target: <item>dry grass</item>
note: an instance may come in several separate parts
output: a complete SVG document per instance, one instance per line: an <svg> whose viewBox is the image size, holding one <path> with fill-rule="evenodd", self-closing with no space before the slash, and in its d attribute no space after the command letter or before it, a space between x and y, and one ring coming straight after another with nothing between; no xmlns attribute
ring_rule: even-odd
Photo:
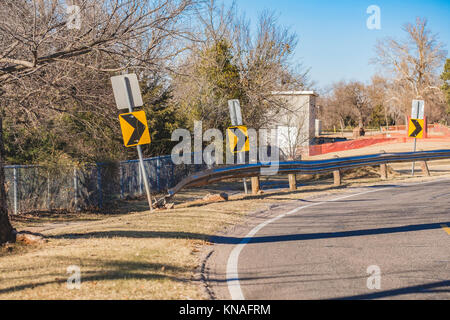
<svg viewBox="0 0 450 320"><path fill-rule="evenodd" d="M199 263L196 253L200 247L206 244L208 237L216 231L219 226L225 227L238 221L242 215L251 210L246 204L231 203L215 203L199 207L188 207L154 213L138 212L112 217L104 217L96 221L59 222L51 228L49 224L39 225L33 220L32 226L26 228L34 232L41 231L48 239L47 243L32 247L23 247L15 245L2 248L0 252L0 299L198 299L205 298L198 282L193 280L194 272ZM82 284L80 290L68 290L66 286L67 277L66 268L72 264L81 267ZM27 224L22 220L19 224L22 230Z"/></svg>
<svg viewBox="0 0 450 320"><path fill-rule="evenodd" d="M344 186L332 187L331 175L320 176L321 180L317 181L305 176L299 176L299 184L303 185L295 192L290 192L285 189L273 190L257 196L233 194L227 202L213 203L201 205L188 202L202 197L209 192L217 192L224 189L237 191L242 189L242 180L233 181L202 188L184 191L175 197L176 209L150 214L146 209L145 201L132 201L124 204L113 216L94 214L44 216L32 216L15 218L13 222L16 228L42 234L49 240L45 243L33 246L9 245L0 248L0 299L206 299L202 284L195 272L201 263L199 252L208 242L209 236L241 221L247 213L264 208L271 204L291 201L321 194L348 192L348 186L362 186L381 183L376 167L344 173ZM65 284L69 275L66 270L71 264L81 267L81 290L69 290ZM430 179L422 177L411 178L403 174L397 174L391 178L408 181ZM278 181L287 181L286 177L276 177Z"/></svg>

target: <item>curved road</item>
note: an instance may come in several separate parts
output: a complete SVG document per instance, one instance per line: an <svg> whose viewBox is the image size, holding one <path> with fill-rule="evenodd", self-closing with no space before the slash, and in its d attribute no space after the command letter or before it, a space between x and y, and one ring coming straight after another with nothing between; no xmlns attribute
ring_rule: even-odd
<svg viewBox="0 0 450 320"><path fill-rule="evenodd" d="M349 193L334 195L299 201L252 215L245 224L237 227L228 234L211 239L215 244L205 263L206 282L213 297L219 299L417 299L450 299L450 180L437 180L424 183L376 186L356 189Z"/></svg>

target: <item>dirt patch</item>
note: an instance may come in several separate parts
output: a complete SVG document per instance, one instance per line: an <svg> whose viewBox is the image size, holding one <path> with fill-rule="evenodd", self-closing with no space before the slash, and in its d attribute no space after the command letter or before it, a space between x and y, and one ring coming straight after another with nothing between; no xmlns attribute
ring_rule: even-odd
<svg viewBox="0 0 450 320"><path fill-rule="evenodd" d="M379 178L380 176L380 166L369 166L371 167L366 167L344 170L342 171L343 175L343 179L348 179L352 180L366 178ZM387 165L387 172L389 177L393 178L399 176L399 174L389 165Z"/></svg>

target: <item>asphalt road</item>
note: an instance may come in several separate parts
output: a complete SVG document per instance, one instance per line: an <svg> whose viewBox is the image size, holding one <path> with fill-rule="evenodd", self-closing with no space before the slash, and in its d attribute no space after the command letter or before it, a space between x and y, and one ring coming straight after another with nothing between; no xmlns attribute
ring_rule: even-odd
<svg viewBox="0 0 450 320"><path fill-rule="evenodd" d="M204 273L209 292L216 299L394 299L450 299L450 179L417 184L396 184L355 189L349 193L330 195L312 199L306 199L253 214L246 223L212 240L215 244L205 260ZM380 272L378 278L376 273L377 267Z"/></svg>

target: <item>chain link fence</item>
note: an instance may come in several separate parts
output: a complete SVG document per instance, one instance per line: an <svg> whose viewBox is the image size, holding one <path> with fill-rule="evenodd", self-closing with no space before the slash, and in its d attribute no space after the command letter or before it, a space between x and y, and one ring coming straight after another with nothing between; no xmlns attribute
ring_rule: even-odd
<svg viewBox="0 0 450 320"><path fill-rule="evenodd" d="M139 161L133 160L116 163L100 163L93 165L85 165L81 167L63 167L53 168L31 165L12 165L5 166L5 171L8 207L9 213L14 214L59 210L63 210L72 212L90 210L96 211L106 208L118 200L143 195L145 191L143 179L139 166ZM170 156L162 156L153 158L144 159L144 165L153 194L164 192L173 187L184 178L197 171L205 169L206 165L175 165L172 161Z"/></svg>

